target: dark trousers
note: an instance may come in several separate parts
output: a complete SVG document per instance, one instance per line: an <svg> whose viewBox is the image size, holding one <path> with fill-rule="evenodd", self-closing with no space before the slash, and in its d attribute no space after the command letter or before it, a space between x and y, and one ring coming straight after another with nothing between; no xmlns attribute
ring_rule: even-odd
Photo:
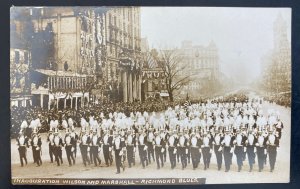
<svg viewBox="0 0 300 189"><path fill-rule="evenodd" d="M140 145L138 146L139 152L140 160L142 164L143 168L145 168L145 163L148 164L147 153L146 149L145 151L144 149L145 145Z"/></svg>
<svg viewBox="0 0 300 189"><path fill-rule="evenodd" d="M129 145L125 148L127 149L127 153L128 163L129 167L131 167L131 164L135 165L135 161L134 150L134 146L133 145Z"/></svg>
<svg viewBox="0 0 300 189"><path fill-rule="evenodd" d="M182 146L178 147L178 150L182 165L182 169L186 168L187 164L187 160L186 149L188 148L184 147L180 147Z"/></svg>
<svg viewBox="0 0 300 189"><path fill-rule="evenodd" d="M110 147L109 145L105 145L104 143L103 148L103 152L105 163L107 166L111 165L112 164L112 160L110 156L109 146Z"/></svg>
<svg viewBox="0 0 300 189"><path fill-rule="evenodd" d="M258 147L260 146L256 147L257 151L258 166L260 171L263 170L264 166L265 157L264 150L265 152L265 147Z"/></svg>
<svg viewBox="0 0 300 189"><path fill-rule="evenodd" d="M120 173L121 162L122 156L120 156L120 153L121 149L117 150L115 150L115 159L117 171L117 173Z"/></svg>
<svg viewBox="0 0 300 189"><path fill-rule="evenodd" d="M277 155L277 147L275 146L270 146L268 147L269 161L271 171L275 170L274 169Z"/></svg>
<svg viewBox="0 0 300 189"><path fill-rule="evenodd" d="M229 171L230 169L230 167L232 159L232 154L230 153L231 149L231 147L229 147L225 146L223 150L224 159L225 165L225 171Z"/></svg>
<svg viewBox="0 0 300 189"><path fill-rule="evenodd" d="M54 146L54 151L55 161L56 161L58 166L60 166L60 164L63 164L62 155L62 150L60 146Z"/></svg>
<svg viewBox="0 0 300 189"><path fill-rule="evenodd" d="M76 144L74 145L72 145L74 149L75 150L71 153L73 153L73 157L75 157L76 159L77 153L77 148Z"/></svg>
<svg viewBox="0 0 300 189"><path fill-rule="evenodd" d="M168 151L170 160L171 168L172 169L174 169L176 166L176 154L174 154L175 147L170 147L169 145Z"/></svg>
<svg viewBox="0 0 300 189"><path fill-rule="evenodd" d="M167 151L166 149L163 153L163 157L165 163L166 161L166 159Z"/></svg>
<svg viewBox="0 0 300 189"><path fill-rule="evenodd" d="M247 151L248 160L250 168L251 171L253 167L254 162L255 164L255 159L254 146L249 146L248 145L247 149L246 153Z"/></svg>
<svg viewBox="0 0 300 189"><path fill-rule="evenodd" d="M93 161L94 157L93 159L93 154L91 150L90 150L88 154L89 154L88 158L89 158L91 164L95 163Z"/></svg>
<svg viewBox="0 0 300 189"><path fill-rule="evenodd" d="M100 166L101 162L100 157L99 158L98 151L98 146L91 146L90 149L90 151L92 154L94 164L96 167L99 163Z"/></svg>
<svg viewBox="0 0 300 189"><path fill-rule="evenodd" d="M214 145L214 151L216 156L217 162L218 170L220 170L222 165L222 151L219 151L220 145Z"/></svg>
<svg viewBox="0 0 300 189"><path fill-rule="evenodd" d="M25 164L27 164L26 149L26 147L25 146L21 146L18 148L19 154L21 165L21 166L25 165L23 163L23 158L25 162Z"/></svg>
<svg viewBox="0 0 300 189"><path fill-rule="evenodd" d="M155 149L155 153L157 166L158 170L159 168L164 166L163 153L161 152L162 148L161 146L156 146Z"/></svg>
<svg viewBox="0 0 300 189"><path fill-rule="evenodd" d="M42 163L41 156L41 149L37 150L37 147L33 147L33 159L35 160L35 164L36 162L39 167Z"/></svg>
<svg viewBox="0 0 300 189"><path fill-rule="evenodd" d="M73 166L75 163L75 159L71 150L72 149L72 145L67 145L69 146L65 146L66 153L69 165L71 166L72 165L71 158L73 162Z"/></svg>
<svg viewBox="0 0 300 189"><path fill-rule="evenodd" d="M81 145L80 148L82 156L83 162L83 163L86 167L86 163L90 164L90 162L87 155L87 147L89 146L85 145Z"/></svg>
<svg viewBox="0 0 300 189"><path fill-rule="evenodd" d="M202 149L203 159L204 165L204 169L210 168L209 167L211 155L210 152L210 147L203 147Z"/></svg>
<svg viewBox="0 0 300 189"><path fill-rule="evenodd" d="M149 142L147 143L148 151L148 160L150 164L151 162L151 155L154 162L155 161L154 154L154 147L152 143L153 142Z"/></svg>
<svg viewBox="0 0 300 189"><path fill-rule="evenodd" d="M243 164L244 152L243 146L236 146L234 152L236 156L238 168L239 172L240 171Z"/></svg>
<svg viewBox="0 0 300 189"><path fill-rule="evenodd" d="M36 162L36 155L34 153L36 147L32 146L32 150L33 160L35 164Z"/></svg>
<svg viewBox="0 0 300 189"><path fill-rule="evenodd" d="M191 147L190 152L191 150L191 156L192 164L194 169L198 167L200 161L201 155L200 151L199 153L199 148L197 147Z"/></svg>
<svg viewBox="0 0 300 189"><path fill-rule="evenodd" d="M186 156L187 158L187 162L190 163L191 155L191 149L192 148L188 147L187 146L188 152Z"/></svg>
<svg viewBox="0 0 300 189"><path fill-rule="evenodd" d="M49 154L51 163L53 163L54 149L53 145L49 144Z"/></svg>

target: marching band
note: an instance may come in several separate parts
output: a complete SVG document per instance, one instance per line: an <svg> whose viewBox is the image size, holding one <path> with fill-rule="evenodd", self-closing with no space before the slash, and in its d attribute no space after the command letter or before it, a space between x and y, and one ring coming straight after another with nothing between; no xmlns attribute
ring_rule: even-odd
<svg viewBox="0 0 300 189"><path fill-rule="evenodd" d="M263 171L268 158L270 171L274 171L277 153L282 135L283 124L280 119L280 113L273 110L263 111L261 99L251 98L236 99L229 101L214 99L206 102L181 105L170 107L163 111L143 112L136 111L129 114L120 111L110 112L106 114L101 113L97 115L91 113L89 117L82 116L79 123L80 129L75 129L75 120L67 116L63 117L61 122L53 116L50 121L47 141L49 149L50 162L56 162L59 167L63 162L63 147L70 167L78 162L77 149L80 150L83 166L91 165L98 166L102 164L101 157L106 166L111 166L114 160L117 170L117 174L121 173L121 169L125 170L125 163L130 168L136 165L137 158L144 169L152 162L156 162L157 170L169 165L172 170L180 163L181 169L189 169L188 164L192 163L191 168L197 170L202 160L204 170L211 169L210 165L212 156L216 156L217 170L221 171L223 162L225 171L230 171L233 157L235 154L238 171L242 171L243 165L247 159L251 172L257 159L259 172ZM26 120L23 121L17 141L21 165L27 164L26 152L27 148L32 147L34 163L38 166L42 166L41 151L43 142L38 130L40 123L40 118L32 119L29 125ZM25 131L28 126L33 129L31 138L26 136ZM60 125L65 132L59 130ZM167 163L167 153L169 162Z"/></svg>

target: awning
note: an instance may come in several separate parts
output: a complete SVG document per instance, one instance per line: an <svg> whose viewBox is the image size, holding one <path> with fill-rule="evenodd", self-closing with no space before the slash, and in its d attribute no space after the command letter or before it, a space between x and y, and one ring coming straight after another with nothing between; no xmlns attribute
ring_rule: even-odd
<svg viewBox="0 0 300 189"><path fill-rule="evenodd" d="M163 92L159 94L161 95L159 96L164 97L169 97L169 94L164 92Z"/></svg>

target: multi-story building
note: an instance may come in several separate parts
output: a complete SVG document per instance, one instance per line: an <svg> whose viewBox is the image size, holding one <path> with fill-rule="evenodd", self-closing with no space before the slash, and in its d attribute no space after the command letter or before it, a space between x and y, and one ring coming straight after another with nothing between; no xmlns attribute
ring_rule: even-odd
<svg viewBox="0 0 300 189"><path fill-rule="evenodd" d="M132 101L135 99L141 99L141 89L140 52L140 12L139 8L127 8L65 7L44 7L40 8L16 8L11 11L20 15L32 24L32 30L29 34L33 36L29 41L32 56L31 77L28 82L32 84L32 105L51 108L53 104L56 108L70 107L77 107L97 98L103 98L105 95L111 99L127 101ZM23 30L24 34L30 31Z"/></svg>
<svg viewBox="0 0 300 189"><path fill-rule="evenodd" d="M212 41L206 46L193 45L191 41L183 41L180 49L178 50L180 55L181 59L180 59L185 68L180 74L183 75L190 75L191 82L186 85L182 91L188 91L188 96L195 98L199 97L199 95L204 94L211 92L218 81L219 71L219 63L218 50L216 44ZM181 95L186 95L185 93Z"/></svg>
<svg viewBox="0 0 300 189"><path fill-rule="evenodd" d="M30 77L31 57L31 50L29 45L28 40L31 36L22 32L30 29L30 23L20 15L11 14L12 18L10 22L10 29L11 33L10 38L10 80L11 106L26 106L31 105L31 99L30 84L29 79L30 81Z"/></svg>
<svg viewBox="0 0 300 189"><path fill-rule="evenodd" d="M117 97L125 102L136 100L141 100L141 68L142 64L141 59L141 34L140 11L140 7L119 7L108 10L105 14L105 32L107 56L107 63L105 67L105 73L104 78L112 88L112 94L118 101Z"/></svg>
<svg viewBox="0 0 300 189"><path fill-rule="evenodd" d="M273 41L274 39L274 47L270 53L266 55L262 59L262 67L263 83L264 87L268 92L276 94L289 94L290 96L291 90L291 44L288 39L287 30L287 25L285 21L282 16L283 15L279 15L274 23L273 32L274 36Z"/></svg>

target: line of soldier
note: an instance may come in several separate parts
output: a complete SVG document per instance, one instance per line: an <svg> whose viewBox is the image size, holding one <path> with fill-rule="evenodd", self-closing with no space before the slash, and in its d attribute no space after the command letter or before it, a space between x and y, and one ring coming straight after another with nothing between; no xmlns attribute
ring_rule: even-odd
<svg viewBox="0 0 300 189"><path fill-rule="evenodd" d="M198 168L202 155L205 170L209 168L212 153L214 152L217 160L218 170L221 169L223 157L225 165L225 171L228 172L232 163L232 157L235 153L239 172L247 155L251 172L255 161L255 151L258 158L259 171L262 171L267 158L267 152L269 156L270 171L274 170L281 132L283 125L277 114L277 120L274 111L270 111L268 118L264 117L260 108L251 109L255 103L251 104L243 109L249 112L241 111L243 104L239 104L233 105L233 110L239 109L235 122L230 122L228 118L235 113L221 112L221 116L219 116L213 103L211 103L209 108L213 113L208 110L204 111L206 115L204 124L201 119L198 126L193 126L194 120L198 119L197 111L201 109L197 108L193 105L186 107L169 108L166 112L159 114L154 113L150 116L138 112L127 117L123 113L110 114L108 119L103 119L102 124L97 124L97 121L91 117L88 123L83 117L81 120L81 131L79 135L76 133L71 121L65 122L66 133L63 140L58 131L58 122L53 120L47 141L49 142L49 154L52 163L54 156L58 166L62 163L62 148L64 145L66 152L68 161L70 166L75 163L77 145L79 146L84 166L93 162L96 167L101 162L99 155L102 148L106 166L110 166L113 161L112 152L114 152L117 169L118 174L122 166L124 169L125 157L127 157L129 167L135 164L135 152L138 151L142 167L145 168L152 160L156 162L158 170L165 165L167 150L168 152L172 170L176 167L176 156L179 163L179 159L184 170L187 166L191 161L194 169ZM23 158L27 163L26 156L26 147L30 141L32 148L34 160L39 167L42 163L40 155L42 142L35 128L31 140L24 136L22 131L18 139L21 164L23 166ZM251 110L254 110L254 123L250 121L242 122L237 125L235 123L239 116L251 118ZM177 111L174 116L170 115Z"/></svg>

